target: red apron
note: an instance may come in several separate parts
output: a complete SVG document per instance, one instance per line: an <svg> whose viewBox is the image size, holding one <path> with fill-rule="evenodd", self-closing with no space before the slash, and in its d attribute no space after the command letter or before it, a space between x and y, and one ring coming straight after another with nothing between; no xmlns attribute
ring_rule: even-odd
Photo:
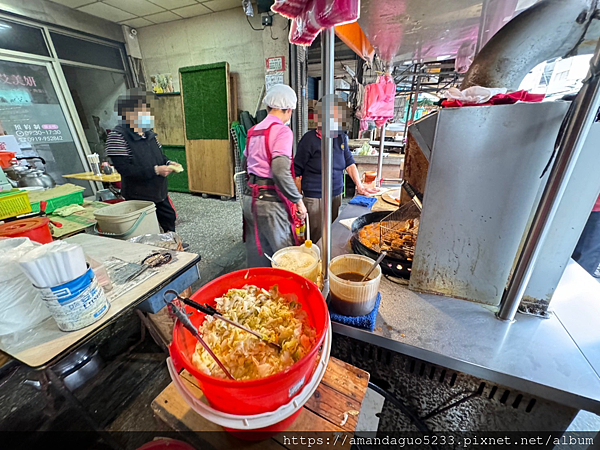
<svg viewBox="0 0 600 450"><path fill-rule="evenodd" d="M260 242L257 217L256 201L259 195L261 189L275 190L278 196L284 205L288 214L290 221L290 226L294 240L294 244L298 246L298 239L295 231L294 212L295 206L290 200L285 197L278 187L274 184L260 186L249 182L250 177L248 172L247 177L247 183L252 191L252 198L251 209L254 220L254 231L257 248L259 255L263 254ZM248 132L246 145L249 152L251 139L255 137L262 136L264 140L264 147L266 151L268 161L270 167L272 162L272 156L269 145L271 128L276 125L285 126L285 125L274 123L265 129L256 130L256 126L252 127ZM295 175L293 160L291 162L291 169L292 179ZM245 234L246 228L244 219L243 239L245 243Z"/></svg>

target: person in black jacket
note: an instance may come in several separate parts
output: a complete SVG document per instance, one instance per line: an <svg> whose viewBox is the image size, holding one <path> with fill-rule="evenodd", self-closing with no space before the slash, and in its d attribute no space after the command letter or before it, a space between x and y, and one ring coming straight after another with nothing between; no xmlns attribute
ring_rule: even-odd
<svg viewBox="0 0 600 450"><path fill-rule="evenodd" d="M175 231L176 214L168 196L167 183L166 177L171 173L178 170L179 164L167 160L162 151L162 147L157 138L157 134L153 131L154 121L146 94L142 90L132 89L125 94L119 97L116 102L116 110L121 121L108 135L106 145L106 151L117 171L121 176L121 193L126 200L142 200L155 202L158 221L164 232Z"/></svg>

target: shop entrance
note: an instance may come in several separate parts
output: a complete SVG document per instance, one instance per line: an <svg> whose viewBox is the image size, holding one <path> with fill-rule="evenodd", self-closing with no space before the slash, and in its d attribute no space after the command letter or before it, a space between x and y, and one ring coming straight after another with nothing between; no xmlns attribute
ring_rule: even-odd
<svg viewBox="0 0 600 450"><path fill-rule="evenodd" d="M46 172L59 184L75 181L63 179L63 175L87 171L86 166L82 160L82 153L78 148L74 135L71 121L64 113L66 106L58 88L58 81L51 63L22 61L2 58L0 62L0 123L2 134L14 136L15 139L6 139L6 150L14 151L20 156L36 156L44 159ZM86 188L84 195L92 195L90 183L84 181L77 183ZM31 164L42 165L36 159Z"/></svg>

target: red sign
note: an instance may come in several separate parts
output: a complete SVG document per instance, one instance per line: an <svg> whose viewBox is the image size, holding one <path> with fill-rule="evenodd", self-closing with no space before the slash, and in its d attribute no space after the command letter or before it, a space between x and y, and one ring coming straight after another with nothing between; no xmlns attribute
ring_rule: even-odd
<svg viewBox="0 0 600 450"><path fill-rule="evenodd" d="M279 57L275 57L267 58L266 61L266 71L269 72L285 71L285 59L284 55Z"/></svg>

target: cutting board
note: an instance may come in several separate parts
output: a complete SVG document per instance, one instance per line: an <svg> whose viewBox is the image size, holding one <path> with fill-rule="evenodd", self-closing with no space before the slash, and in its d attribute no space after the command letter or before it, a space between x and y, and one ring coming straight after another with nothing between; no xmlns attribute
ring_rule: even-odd
<svg viewBox="0 0 600 450"><path fill-rule="evenodd" d="M382 199L386 202L396 206L400 206L400 199L399 201L400 193L400 188L396 189L385 192L382 196Z"/></svg>

